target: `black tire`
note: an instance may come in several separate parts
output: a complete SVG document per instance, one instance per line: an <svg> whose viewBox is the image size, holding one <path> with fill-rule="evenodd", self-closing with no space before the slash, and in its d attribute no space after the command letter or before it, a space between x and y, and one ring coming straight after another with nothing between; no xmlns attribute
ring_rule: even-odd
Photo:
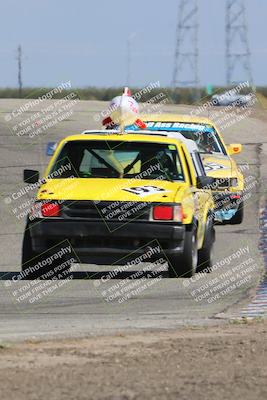
<svg viewBox="0 0 267 400"><path fill-rule="evenodd" d="M195 274L197 265L197 247L196 230L195 229L186 232L185 235L184 251L182 255L173 256L169 258L169 263L168 270L170 278L175 278L180 277L187 278L191 277Z"/></svg>
<svg viewBox="0 0 267 400"><path fill-rule="evenodd" d="M211 268L213 263L212 256L213 258L213 247L215 240L215 232L213 218L209 217L207 222L205 236L203 246L198 252L198 263L197 272L200 272L204 270L207 270L207 272L210 272L209 268Z"/></svg>
<svg viewBox="0 0 267 400"><path fill-rule="evenodd" d="M37 255L33 253L31 238L30 236L29 225L27 224L25 228L23 239L22 250L22 270L26 269L25 268L25 264L31 260Z"/></svg>
<svg viewBox="0 0 267 400"><path fill-rule="evenodd" d="M35 262L37 255L33 250L32 247L32 243L30 235L29 225L28 222L25 228L23 239L22 250L22 261L21 270L22 272L26 272L27 270L35 265ZM39 277L39 275L36 271L35 273L31 272L32 273L27 273L27 275L23 278L26 279L35 279Z"/></svg>
<svg viewBox="0 0 267 400"><path fill-rule="evenodd" d="M71 267L71 265L65 256L59 259L54 259L49 266L42 267L34 271L30 271L31 267L33 270L39 262L40 263L52 256L59 250L60 246L61 245L57 245L50 249L40 254L35 253L32 248L32 243L30 235L29 224L27 223L25 230L23 239L22 252L22 265L21 269L24 273L23 279L31 280L40 278L41 279L50 279L54 278L61 279L67 278ZM67 265L61 270L57 270L64 262Z"/></svg>
<svg viewBox="0 0 267 400"><path fill-rule="evenodd" d="M236 214L232 217L230 221L229 221L231 225L241 224L243 222L244 216L244 203L242 200L239 205Z"/></svg>

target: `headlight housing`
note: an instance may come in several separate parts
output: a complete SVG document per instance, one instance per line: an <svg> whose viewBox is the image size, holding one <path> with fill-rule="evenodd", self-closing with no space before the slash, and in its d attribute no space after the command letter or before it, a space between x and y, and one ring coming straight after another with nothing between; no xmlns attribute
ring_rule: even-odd
<svg viewBox="0 0 267 400"><path fill-rule="evenodd" d="M230 182L231 187L237 187L239 182L238 183L238 178L232 178L231 177Z"/></svg>
<svg viewBox="0 0 267 400"><path fill-rule="evenodd" d="M216 177L215 182L212 188L213 190L220 189L229 189L232 187L237 187L238 185L238 178L217 178Z"/></svg>

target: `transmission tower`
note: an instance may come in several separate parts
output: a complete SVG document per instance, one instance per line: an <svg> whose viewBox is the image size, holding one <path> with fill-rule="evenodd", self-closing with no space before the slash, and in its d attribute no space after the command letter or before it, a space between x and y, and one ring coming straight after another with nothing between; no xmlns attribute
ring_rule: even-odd
<svg viewBox="0 0 267 400"><path fill-rule="evenodd" d="M250 59L250 52L248 40L248 30L246 20L246 12L243 0L227 0L226 5L226 68L227 66L226 75L227 85L232 85L246 79L250 82L251 86L253 83ZM235 78L239 77L239 79Z"/></svg>
<svg viewBox="0 0 267 400"><path fill-rule="evenodd" d="M172 86L174 88L181 86L190 86L197 87L199 83L198 66L198 0L180 0L178 15L178 22L176 36L176 41L175 56Z"/></svg>

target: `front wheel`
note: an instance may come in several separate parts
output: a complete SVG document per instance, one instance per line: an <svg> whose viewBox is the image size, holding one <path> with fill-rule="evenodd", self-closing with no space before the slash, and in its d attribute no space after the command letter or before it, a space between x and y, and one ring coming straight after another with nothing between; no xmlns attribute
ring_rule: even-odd
<svg viewBox="0 0 267 400"><path fill-rule="evenodd" d="M198 252L198 263L197 272L200 272L205 270L209 273L211 266L212 268L213 260L213 248L215 240L215 232L213 220L210 216L207 223L204 240L203 246Z"/></svg>
<svg viewBox="0 0 267 400"><path fill-rule="evenodd" d="M198 255L197 248L197 244L196 231L192 230L185 233L184 245L184 249L183 254L175 256L170 257L168 270L169 272L169 277L173 278L178 277L188 278L193 276L196 271Z"/></svg>
<svg viewBox="0 0 267 400"><path fill-rule="evenodd" d="M242 200L239 205L236 214L231 218L230 223L231 225L240 224L243 222L244 216L244 203Z"/></svg>

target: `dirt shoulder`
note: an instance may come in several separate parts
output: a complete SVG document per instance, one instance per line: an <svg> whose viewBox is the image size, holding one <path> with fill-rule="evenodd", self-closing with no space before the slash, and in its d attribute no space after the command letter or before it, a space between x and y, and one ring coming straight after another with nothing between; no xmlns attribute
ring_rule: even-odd
<svg viewBox="0 0 267 400"><path fill-rule="evenodd" d="M144 334L105 336L74 340L35 342L28 342L8 346L2 345L0 349L0 378L1 400L18 400L49 399L54 400L73 399L77 400L100 399L110 400L151 399L206 399L221 400L226 398L247 400L267 398L267 368L266 357L267 343L266 339L267 329L267 321L233 323L222 326L187 328L170 332L149 332Z"/></svg>

